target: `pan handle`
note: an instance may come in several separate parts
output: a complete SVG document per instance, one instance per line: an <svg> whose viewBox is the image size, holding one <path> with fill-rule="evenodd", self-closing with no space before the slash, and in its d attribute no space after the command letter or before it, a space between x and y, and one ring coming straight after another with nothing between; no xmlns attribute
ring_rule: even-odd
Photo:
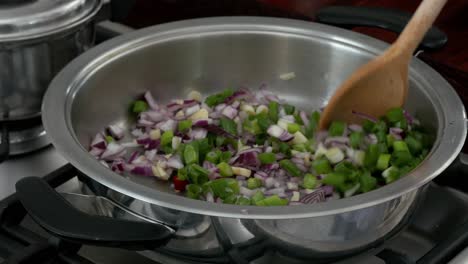
<svg viewBox="0 0 468 264"><path fill-rule="evenodd" d="M163 224L139 222L101 216L89 215L76 209L57 192L45 181L41 178L37 177L28 177L22 179L16 183L16 188L19 199L28 213L36 223L52 234L66 241L74 243L102 246L127 248L128 249L143 249L154 248L166 244L170 238L174 235L175 230Z"/></svg>
<svg viewBox="0 0 468 264"><path fill-rule="evenodd" d="M328 6L320 9L316 15L316 21L322 23L348 28L357 26L376 27L392 31L400 34L410 19L412 14L398 10L378 7L348 6ZM419 47L418 50L433 50L438 49L444 46L448 40L447 36L437 28L433 26L426 34Z"/></svg>

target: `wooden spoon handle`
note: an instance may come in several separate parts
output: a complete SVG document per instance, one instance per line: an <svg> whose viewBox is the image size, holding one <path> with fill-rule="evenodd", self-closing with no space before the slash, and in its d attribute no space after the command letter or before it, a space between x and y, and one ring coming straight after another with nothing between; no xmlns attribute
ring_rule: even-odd
<svg viewBox="0 0 468 264"><path fill-rule="evenodd" d="M417 9L409 22L397 40L395 46L398 46L397 50L403 51L409 60L423 38L432 25L445 4L448 0L423 0Z"/></svg>

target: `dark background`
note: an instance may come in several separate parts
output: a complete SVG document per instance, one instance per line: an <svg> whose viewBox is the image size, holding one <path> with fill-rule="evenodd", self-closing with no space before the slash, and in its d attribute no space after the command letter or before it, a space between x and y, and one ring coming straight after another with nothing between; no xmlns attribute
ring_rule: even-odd
<svg viewBox="0 0 468 264"><path fill-rule="evenodd" d="M172 21L194 18L214 16L225 16L248 15L284 17L313 21L318 10L323 7L335 5L364 6L373 6L390 8L413 13L419 4L421 0L111 0L113 4L112 11L113 19L135 28L139 28ZM468 109L468 0L449 0L434 24L448 36L448 42L443 48L433 51L425 52L418 57L430 65L446 78L456 90ZM381 29L357 27L352 29L388 42L393 42L397 34ZM464 152L468 154L468 144L465 144Z"/></svg>

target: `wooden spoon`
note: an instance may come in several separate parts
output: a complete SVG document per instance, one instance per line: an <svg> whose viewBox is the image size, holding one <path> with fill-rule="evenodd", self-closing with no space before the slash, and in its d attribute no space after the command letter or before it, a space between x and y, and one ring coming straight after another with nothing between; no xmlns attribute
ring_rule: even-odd
<svg viewBox="0 0 468 264"><path fill-rule="evenodd" d="M376 117L383 116L391 108L398 107L402 107L407 97L408 87L408 69L413 53L437 17L447 0L424 0L420 5L411 19L397 40L382 54L361 67L350 76L336 91L329 101L322 114L319 126L320 129L326 129L331 121L344 121L348 123L355 123L359 124L364 120L352 112L357 112Z"/></svg>

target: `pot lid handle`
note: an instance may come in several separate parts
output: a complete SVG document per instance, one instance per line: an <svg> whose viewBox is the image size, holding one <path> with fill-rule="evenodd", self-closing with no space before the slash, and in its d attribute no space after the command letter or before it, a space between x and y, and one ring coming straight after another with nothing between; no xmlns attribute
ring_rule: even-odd
<svg viewBox="0 0 468 264"><path fill-rule="evenodd" d="M28 177L22 179L16 183L16 188L19 199L28 213L34 221L46 230L56 236L65 240L81 244L139 249L148 249L164 245L175 232L172 228L161 224L132 221L101 216L89 215L76 209L41 178L37 177Z"/></svg>

